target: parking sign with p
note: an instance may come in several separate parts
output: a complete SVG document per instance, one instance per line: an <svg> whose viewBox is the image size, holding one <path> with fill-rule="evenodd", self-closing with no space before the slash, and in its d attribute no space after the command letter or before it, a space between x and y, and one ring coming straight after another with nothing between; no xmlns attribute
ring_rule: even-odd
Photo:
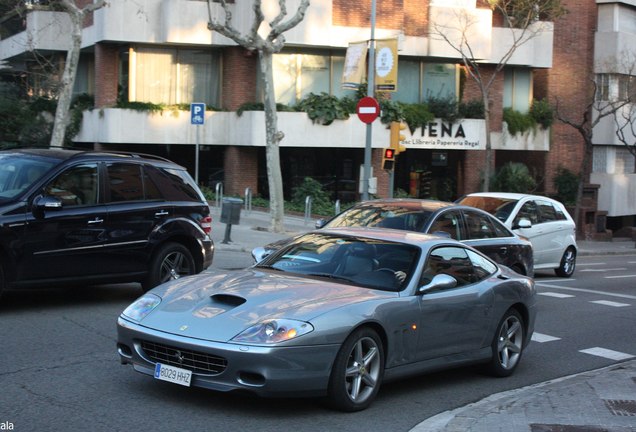
<svg viewBox="0 0 636 432"><path fill-rule="evenodd" d="M191 124L196 125L203 125L205 117L205 103L192 103L190 107L191 119Z"/></svg>

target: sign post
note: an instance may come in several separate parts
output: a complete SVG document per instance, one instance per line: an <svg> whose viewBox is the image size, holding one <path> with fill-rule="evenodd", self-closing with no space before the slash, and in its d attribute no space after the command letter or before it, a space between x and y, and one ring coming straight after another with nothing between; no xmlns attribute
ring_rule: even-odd
<svg viewBox="0 0 636 432"><path fill-rule="evenodd" d="M367 124L371 123L379 116L380 112L380 107L378 101L372 97L367 96L360 99L357 105L356 110L358 116L361 121Z"/></svg>
<svg viewBox="0 0 636 432"><path fill-rule="evenodd" d="M190 108L191 124L197 126L204 125L205 117L205 103L191 103ZM200 148L199 127L196 130L195 161L195 182L199 185L199 146Z"/></svg>

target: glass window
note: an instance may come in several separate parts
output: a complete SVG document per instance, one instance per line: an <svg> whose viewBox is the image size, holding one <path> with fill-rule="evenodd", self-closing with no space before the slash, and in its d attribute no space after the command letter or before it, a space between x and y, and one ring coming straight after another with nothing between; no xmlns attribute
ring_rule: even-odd
<svg viewBox="0 0 636 432"><path fill-rule="evenodd" d="M466 220L468 235L468 239L481 239L503 237L509 237L513 235L504 227L486 215L471 211L465 211L464 213Z"/></svg>
<svg viewBox="0 0 636 432"><path fill-rule="evenodd" d="M467 285L473 283L477 280L474 274L472 263L468 256L466 249L459 247L440 247L435 249L429 254L420 282L420 286L428 284L436 274L446 274L455 278L458 283L456 287Z"/></svg>
<svg viewBox="0 0 636 432"><path fill-rule="evenodd" d="M195 186L195 182L185 170L181 170L148 166L146 171L153 184L159 189L165 199L171 201L204 201L204 197L200 195Z"/></svg>
<svg viewBox="0 0 636 432"><path fill-rule="evenodd" d="M460 214L456 211L447 211L442 214L432 223L429 233L433 234L441 232L442 233L446 233L452 238L458 240L464 240L461 235L460 222Z"/></svg>
<svg viewBox="0 0 636 432"><path fill-rule="evenodd" d="M530 70L525 68L510 68L505 70L504 77L504 85L503 106L506 108L511 108L522 113L528 113L532 99L532 74Z"/></svg>
<svg viewBox="0 0 636 432"><path fill-rule="evenodd" d="M549 222L557 220L557 217L555 209L551 202L539 200L537 200L537 205L540 211L541 222Z"/></svg>
<svg viewBox="0 0 636 432"><path fill-rule="evenodd" d="M142 177L141 176L141 166L134 164L114 163L108 165L107 169L108 175L108 181L107 183L110 194L110 202L117 202L143 200L144 198Z"/></svg>
<svg viewBox="0 0 636 432"><path fill-rule="evenodd" d="M160 104L176 104L198 102L203 102L209 105L218 105L219 99L220 77L220 58L219 53L211 50L197 50L175 49L140 47L133 52L133 58L128 62L130 69L130 79L128 96L130 101L150 102Z"/></svg>
<svg viewBox="0 0 636 432"><path fill-rule="evenodd" d="M422 83L422 90L421 101L427 101L431 99L457 100L457 86L458 79L457 66L453 64L425 63L423 66L424 72Z"/></svg>
<svg viewBox="0 0 636 432"><path fill-rule="evenodd" d="M50 182L44 189L46 195L57 197L61 200L64 207L95 205L98 201L98 177L96 164L81 164L67 169Z"/></svg>
<svg viewBox="0 0 636 432"><path fill-rule="evenodd" d="M521 208L514 219L513 226L515 226L519 223L520 219L525 218L529 220L534 225L540 223L539 215L536 203L533 201L529 201L523 204Z"/></svg>
<svg viewBox="0 0 636 432"><path fill-rule="evenodd" d="M469 256L473 266L475 274L476 282L483 280L487 278L491 275L495 273L498 269L496 265L481 255L471 250L466 250Z"/></svg>
<svg viewBox="0 0 636 432"><path fill-rule="evenodd" d="M406 103L418 103L421 101L419 89L420 87L420 83L421 69L420 71L421 61L398 59L398 90L393 95L392 99Z"/></svg>

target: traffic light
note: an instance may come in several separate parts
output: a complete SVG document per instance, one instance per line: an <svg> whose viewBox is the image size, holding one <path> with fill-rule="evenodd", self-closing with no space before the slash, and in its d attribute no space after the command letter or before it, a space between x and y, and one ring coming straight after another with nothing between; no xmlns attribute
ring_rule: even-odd
<svg viewBox="0 0 636 432"><path fill-rule="evenodd" d="M406 124L401 122L393 121L390 125L390 148L395 150L394 156L404 151L406 151L406 147L399 143L407 138L399 132L407 128Z"/></svg>
<svg viewBox="0 0 636 432"><path fill-rule="evenodd" d="M395 150L392 148L385 148L383 154L382 164L382 168L385 170L392 170L394 169L395 157Z"/></svg>

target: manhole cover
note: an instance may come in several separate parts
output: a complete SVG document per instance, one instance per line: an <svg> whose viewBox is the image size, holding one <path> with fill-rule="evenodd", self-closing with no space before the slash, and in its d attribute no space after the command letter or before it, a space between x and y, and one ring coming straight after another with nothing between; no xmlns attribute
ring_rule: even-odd
<svg viewBox="0 0 636 432"><path fill-rule="evenodd" d="M620 416L636 416L636 400L604 400L605 404L610 411L615 415Z"/></svg>

